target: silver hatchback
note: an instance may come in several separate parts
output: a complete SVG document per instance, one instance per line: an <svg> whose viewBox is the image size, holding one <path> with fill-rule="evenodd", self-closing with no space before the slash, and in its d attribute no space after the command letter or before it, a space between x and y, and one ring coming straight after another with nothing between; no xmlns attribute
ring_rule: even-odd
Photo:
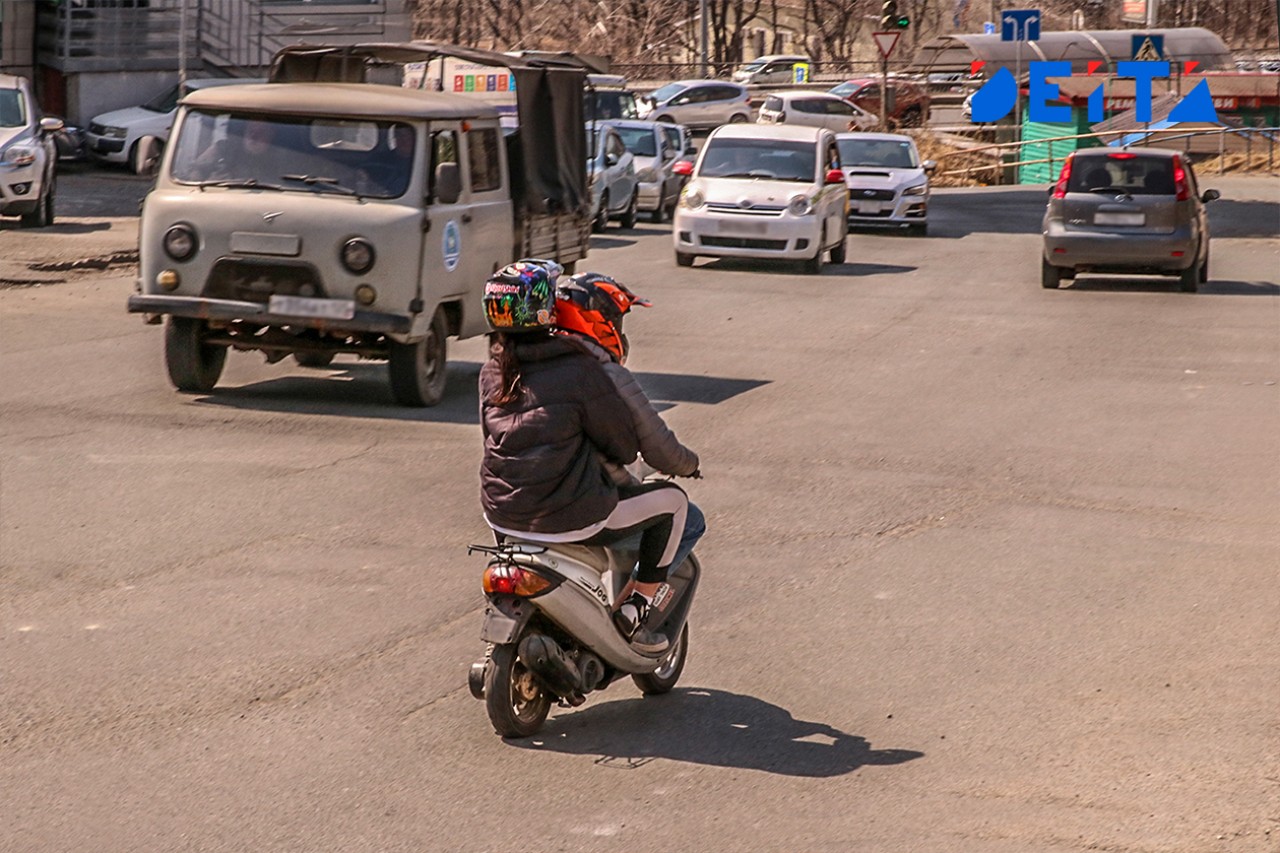
<svg viewBox="0 0 1280 853"><path fill-rule="evenodd" d="M1221 196L1215 189L1200 191L1191 165L1178 152L1154 149L1118 150L1101 148L1078 151L1067 158L1057 183L1052 186L1043 224L1042 287L1057 288L1063 279L1073 279L1078 272L1092 272L1178 276L1182 291L1195 292L1208 277L1210 233L1204 205Z"/></svg>

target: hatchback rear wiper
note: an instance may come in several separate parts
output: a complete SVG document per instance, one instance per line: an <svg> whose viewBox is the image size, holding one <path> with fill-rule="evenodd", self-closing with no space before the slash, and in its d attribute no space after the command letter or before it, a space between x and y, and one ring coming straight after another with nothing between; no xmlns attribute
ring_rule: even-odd
<svg viewBox="0 0 1280 853"><path fill-rule="evenodd" d="M1107 187L1094 187L1089 189L1088 192L1094 193L1101 192L1112 194L1119 196L1123 196L1127 198L1132 198L1131 194L1125 189L1121 187L1115 187L1109 186Z"/></svg>

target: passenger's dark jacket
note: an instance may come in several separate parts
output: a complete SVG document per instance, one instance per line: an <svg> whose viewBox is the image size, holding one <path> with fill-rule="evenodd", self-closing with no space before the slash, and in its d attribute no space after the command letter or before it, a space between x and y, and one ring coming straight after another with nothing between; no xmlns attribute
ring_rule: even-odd
<svg viewBox="0 0 1280 853"><path fill-rule="evenodd" d="M521 394L515 402L499 406L486 401L501 382L498 366L492 359L481 370L479 385L484 452L480 473L483 509L489 521L506 529L536 533L559 533L583 529L605 519L617 505L618 492L600 457L622 465L634 461L638 450L638 438L630 410L599 362L578 343L570 339L548 336L516 341L516 353L521 365Z"/></svg>

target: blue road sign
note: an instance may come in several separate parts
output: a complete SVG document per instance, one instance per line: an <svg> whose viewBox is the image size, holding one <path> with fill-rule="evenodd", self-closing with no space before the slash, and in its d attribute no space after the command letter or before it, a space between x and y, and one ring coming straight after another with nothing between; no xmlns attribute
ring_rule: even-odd
<svg viewBox="0 0 1280 853"><path fill-rule="evenodd" d="M987 21L983 23L983 34L994 34L996 31L996 26L994 22Z"/></svg>
<svg viewBox="0 0 1280 853"><path fill-rule="evenodd" d="M1028 10L1006 10L1001 13L1001 35L1002 41L1038 41L1040 37L1040 30L1041 12L1037 8Z"/></svg>
<svg viewBox="0 0 1280 853"><path fill-rule="evenodd" d="M1131 56L1133 60L1142 61L1161 61L1165 59L1163 47L1164 34L1154 34L1138 33L1131 36Z"/></svg>

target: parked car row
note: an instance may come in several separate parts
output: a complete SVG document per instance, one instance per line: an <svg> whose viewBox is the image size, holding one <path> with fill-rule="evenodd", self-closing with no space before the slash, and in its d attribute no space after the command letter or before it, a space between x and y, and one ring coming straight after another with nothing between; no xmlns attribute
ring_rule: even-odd
<svg viewBox="0 0 1280 853"><path fill-rule="evenodd" d="M24 77L0 74L0 216L19 216L23 227L44 227L53 223L55 215L56 172L59 153L55 136L64 129L63 120L52 117L42 117L29 81Z"/></svg>

